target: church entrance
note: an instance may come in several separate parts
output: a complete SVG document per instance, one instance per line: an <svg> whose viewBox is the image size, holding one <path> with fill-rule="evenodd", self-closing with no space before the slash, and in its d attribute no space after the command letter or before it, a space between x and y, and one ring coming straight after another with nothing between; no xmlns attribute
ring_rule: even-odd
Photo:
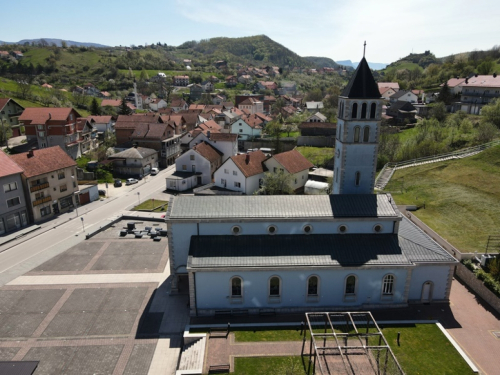
<svg viewBox="0 0 500 375"><path fill-rule="evenodd" d="M421 299L422 303L430 303L432 299L432 292L433 286L432 282L428 281L424 283L422 289L422 295Z"/></svg>

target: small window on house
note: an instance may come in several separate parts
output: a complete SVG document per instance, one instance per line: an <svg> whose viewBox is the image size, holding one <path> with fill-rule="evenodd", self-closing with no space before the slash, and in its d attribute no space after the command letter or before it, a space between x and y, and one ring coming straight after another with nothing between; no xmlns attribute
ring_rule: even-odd
<svg viewBox="0 0 500 375"><path fill-rule="evenodd" d="M295 177L294 182L294 184L297 184L297 179Z"/></svg>
<svg viewBox="0 0 500 375"><path fill-rule="evenodd" d="M8 199L6 202L8 208L13 207L20 204L20 199L19 197L15 197L15 198Z"/></svg>
<svg viewBox="0 0 500 375"><path fill-rule="evenodd" d="M375 233L379 233L381 232L383 228L382 225L378 224L376 224L373 228L373 229Z"/></svg>
<svg viewBox="0 0 500 375"><path fill-rule="evenodd" d="M187 165L182 165L182 170L185 171L187 170Z"/></svg>
<svg viewBox="0 0 500 375"><path fill-rule="evenodd" d="M17 190L17 183L15 182L10 182L12 183L4 184L3 186L4 192L8 192L12 191Z"/></svg>
<svg viewBox="0 0 500 375"><path fill-rule="evenodd" d="M60 192L68 191L67 190L67 186L68 185L64 184L60 186Z"/></svg>
<svg viewBox="0 0 500 375"><path fill-rule="evenodd" d="M229 174L229 170L228 169L224 169L224 172L225 174Z"/></svg>
<svg viewBox="0 0 500 375"><path fill-rule="evenodd" d="M243 129L239 129L239 132L242 133L243 131Z"/></svg>
<svg viewBox="0 0 500 375"><path fill-rule="evenodd" d="M358 105L357 103L353 103L352 108L352 112L351 116L353 119L357 118Z"/></svg>
<svg viewBox="0 0 500 375"><path fill-rule="evenodd" d="M63 171L59 172L58 173L58 179L60 180L65 178L65 172Z"/></svg>
<svg viewBox="0 0 500 375"><path fill-rule="evenodd" d="M346 278L345 285L345 296L348 297L350 296L351 297L355 295L356 293L356 276L352 275L350 275Z"/></svg>
<svg viewBox="0 0 500 375"><path fill-rule="evenodd" d="M190 160L195 160L195 155L190 155Z"/></svg>
<svg viewBox="0 0 500 375"><path fill-rule="evenodd" d="M221 185L225 187L226 185L226 180L225 179L221 179Z"/></svg>
<svg viewBox="0 0 500 375"><path fill-rule="evenodd" d="M234 186L238 188L242 187L241 186L241 183L239 182L234 182Z"/></svg>
<svg viewBox="0 0 500 375"><path fill-rule="evenodd" d="M272 235L276 233L277 231L277 227L274 225L270 225L267 229L268 233Z"/></svg>
<svg viewBox="0 0 500 375"><path fill-rule="evenodd" d="M237 176L237 171L233 171L233 175L236 176Z"/></svg>

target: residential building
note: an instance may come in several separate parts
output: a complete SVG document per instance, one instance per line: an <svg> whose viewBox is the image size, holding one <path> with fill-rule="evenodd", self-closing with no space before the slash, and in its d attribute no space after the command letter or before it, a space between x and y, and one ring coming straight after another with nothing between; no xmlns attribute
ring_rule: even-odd
<svg viewBox="0 0 500 375"><path fill-rule="evenodd" d="M264 110L263 102L252 97L250 97L245 100L240 103L239 102L238 108L241 110L247 110L252 114L258 113L262 113Z"/></svg>
<svg viewBox="0 0 500 375"><path fill-rule="evenodd" d="M226 82L226 86L229 87L233 87L237 85L238 83L238 78L235 76L227 76L225 80Z"/></svg>
<svg viewBox="0 0 500 375"><path fill-rule="evenodd" d="M272 81L259 81L254 85L254 89L258 91L265 90L269 90L273 92L277 91L278 87L276 83Z"/></svg>
<svg viewBox="0 0 500 375"><path fill-rule="evenodd" d="M28 217L27 204L22 182L22 175L23 171L21 167L14 162L10 157L0 150L0 235L18 230L28 225L29 222Z"/></svg>
<svg viewBox="0 0 500 375"><path fill-rule="evenodd" d="M454 97L458 97L462 93L462 89L465 82L466 78L452 78L447 81L447 84L450 92ZM444 84L441 84L440 87L444 86Z"/></svg>
<svg viewBox="0 0 500 375"><path fill-rule="evenodd" d="M140 147L133 147L114 154L107 159L113 162L114 172L117 176L121 176L125 178L141 178L151 173L151 168L158 168L158 151L152 149Z"/></svg>
<svg viewBox="0 0 500 375"><path fill-rule="evenodd" d="M400 90L394 94L390 97L390 101L391 103L395 103L397 101L402 101L412 103L417 103L418 101L418 95L414 94L412 91Z"/></svg>
<svg viewBox="0 0 500 375"><path fill-rule="evenodd" d="M265 161L264 163L267 169L272 173L283 172L288 175L291 175L290 182L292 188L296 191L301 191L308 179L309 169L315 166L310 162L296 150L293 150L274 155Z"/></svg>
<svg viewBox="0 0 500 375"><path fill-rule="evenodd" d="M461 110L470 114L480 114L482 107L488 104L493 100L500 97L500 78L496 74L491 75L479 75L468 78L462 85L461 102Z"/></svg>
<svg viewBox="0 0 500 375"><path fill-rule="evenodd" d="M295 95L297 91L297 87L296 82L292 81L283 81L280 83L279 94L282 95Z"/></svg>
<svg viewBox="0 0 500 375"><path fill-rule="evenodd" d="M190 86L190 94L189 94L191 101L197 101L201 99L202 95L205 91L203 87L199 84L194 84Z"/></svg>
<svg viewBox="0 0 500 375"><path fill-rule="evenodd" d="M307 118L305 122L326 122L327 119L326 116L325 116L319 112L316 112L316 113Z"/></svg>
<svg viewBox="0 0 500 375"><path fill-rule="evenodd" d="M315 112L319 111L324 108L323 102L319 101L319 102L312 101L310 102L306 102L305 105L307 111L317 113Z"/></svg>
<svg viewBox="0 0 500 375"><path fill-rule="evenodd" d="M189 107L187 103L182 99L173 99L171 103L171 107L173 110L176 113L183 110L187 110Z"/></svg>
<svg viewBox="0 0 500 375"><path fill-rule="evenodd" d="M229 158L237 154L238 150L238 134L206 132L206 142L210 144L222 153L222 162L224 162Z"/></svg>
<svg viewBox="0 0 500 375"><path fill-rule="evenodd" d="M174 76L173 79L173 85L176 86L185 86L189 85L189 76L185 75L181 75L183 76Z"/></svg>
<svg viewBox="0 0 500 375"><path fill-rule="evenodd" d="M149 102L149 107L151 110L156 112L163 108L165 108L167 107L167 103L164 99L158 98L154 99L151 99Z"/></svg>
<svg viewBox="0 0 500 375"><path fill-rule="evenodd" d="M114 135L115 131L114 127L116 122L112 116L95 116L91 115L87 117L87 118L93 128L96 129L99 141Z"/></svg>
<svg viewBox="0 0 500 375"><path fill-rule="evenodd" d="M417 110L412 103L404 101L396 101L389 106L386 110L386 116L390 116L394 118L397 122L402 123L405 119L411 122L415 122L415 117Z"/></svg>
<svg viewBox="0 0 500 375"><path fill-rule="evenodd" d="M160 156L160 166L165 167L174 164L176 159L182 153L181 146L181 135L176 135L162 141L162 146Z"/></svg>
<svg viewBox="0 0 500 375"><path fill-rule="evenodd" d="M214 174L214 181L216 186L222 188L243 193L248 195L252 194L259 189L262 184L262 180L264 176L264 172L267 170L264 164L267 157L262 151L256 151L245 154L235 155L227 159Z"/></svg>
<svg viewBox="0 0 500 375"><path fill-rule="evenodd" d="M0 120L1 130L5 135L5 133L9 127L12 132L12 137L22 136L20 127L19 118L24 111L24 107L19 104L14 100L9 98L0 98Z"/></svg>
<svg viewBox="0 0 500 375"><path fill-rule="evenodd" d="M379 89L379 91L384 88L390 88L394 90L395 92L399 91L399 83L395 82L378 82L377 85Z"/></svg>
<svg viewBox="0 0 500 375"><path fill-rule="evenodd" d="M201 85L204 91L204 92L209 93L213 91L214 90L214 86L211 80L206 80L202 82Z"/></svg>
<svg viewBox="0 0 500 375"><path fill-rule="evenodd" d="M260 137L262 132L262 127L258 125L251 125L244 120L240 118L234 122L230 126L230 133L237 134L240 142L244 142L244 141L252 139L256 137Z"/></svg>
<svg viewBox="0 0 500 375"><path fill-rule="evenodd" d="M390 194L373 194L374 173L367 180L358 175L359 171L371 170L377 158L376 140L380 123L382 102L379 91L364 57L339 99L339 125L343 129L337 144L343 156L336 158L339 180L335 184L341 187L340 192L331 195L285 196L178 196L170 199L167 221L172 292L179 290L179 280L189 291L190 316L214 315L218 312L245 313L250 315L344 310L404 308L411 304L430 304L449 303L451 283L457 261L426 234L400 213ZM361 124L372 130L362 152L352 137ZM369 118L361 116L365 102ZM364 163L357 164L361 152ZM373 117L371 113L371 103L375 104Z"/></svg>
<svg viewBox="0 0 500 375"><path fill-rule="evenodd" d="M76 163L59 145L42 149L33 149L26 153L14 154L10 156L13 161L23 169L22 179L30 221L35 223L50 219L56 215L72 209L78 204L75 194L79 191L76 173Z"/></svg>
<svg viewBox="0 0 500 375"><path fill-rule="evenodd" d="M103 99L101 102L101 108L110 107L114 108L116 111L119 108L122 102L122 100L118 99ZM127 107L132 111L136 111L136 107L131 103L126 103Z"/></svg>
<svg viewBox="0 0 500 375"><path fill-rule="evenodd" d="M394 95L397 91L390 87L383 87L379 89L382 98L389 101L392 95Z"/></svg>

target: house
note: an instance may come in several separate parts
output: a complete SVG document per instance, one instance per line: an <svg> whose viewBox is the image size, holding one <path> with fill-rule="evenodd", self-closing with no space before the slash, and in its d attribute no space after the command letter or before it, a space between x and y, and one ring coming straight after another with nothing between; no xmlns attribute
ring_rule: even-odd
<svg viewBox="0 0 500 375"><path fill-rule="evenodd" d="M230 75L232 76L228 76L225 78L226 86L229 87L233 87L237 85L238 83L238 78L235 76Z"/></svg>
<svg viewBox="0 0 500 375"><path fill-rule="evenodd" d="M267 158L267 157L261 150L244 154L236 155L226 160L214 174L214 182L217 187L224 188L233 191L241 192L248 195L252 194L260 188L266 169L264 162Z"/></svg>
<svg viewBox="0 0 500 375"><path fill-rule="evenodd" d="M460 96L461 92L462 94L462 89L465 82L466 78L460 78L456 77L458 78L452 78L447 81L447 83L450 93L455 97ZM440 87L444 86L444 83L440 85Z"/></svg>
<svg viewBox="0 0 500 375"><path fill-rule="evenodd" d="M247 74L244 74L238 77L238 82L244 84L248 84L252 82L253 80L252 76Z"/></svg>
<svg viewBox="0 0 500 375"><path fill-rule="evenodd" d="M154 99L151 99L149 102L149 107L151 110L156 112L163 108L165 108L167 107L167 103L164 99L158 98Z"/></svg>
<svg viewBox="0 0 500 375"><path fill-rule="evenodd" d="M160 166L168 166L174 164L176 159L182 152L181 147L181 135L175 135L175 136L162 140L162 146L160 156Z"/></svg>
<svg viewBox="0 0 500 375"><path fill-rule="evenodd" d="M108 106L113 108L116 110L119 108L122 102L122 100L118 99L103 99L101 102L101 108L104 108ZM131 110L135 112L136 108L133 104L129 103L126 103L127 107Z"/></svg>
<svg viewBox="0 0 500 375"><path fill-rule="evenodd" d="M140 147L149 149L153 149L159 152L162 148L163 144L163 141L174 136L175 134L175 127L172 125L161 123L140 123L135 127L134 131L130 137L132 144Z"/></svg>
<svg viewBox="0 0 500 375"><path fill-rule="evenodd" d="M2 126L2 131L5 132L9 127L12 131L12 137L17 137L22 135L20 127L19 118L24 111L24 107L19 104L14 100L9 98L0 98L0 122Z"/></svg>
<svg viewBox="0 0 500 375"><path fill-rule="evenodd" d="M390 97L396 93L397 91L390 87L381 87L380 90L381 97L385 99L386 100L390 100Z"/></svg>
<svg viewBox="0 0 500 375"><path fill-rule="evenodd" d="M415 116L417 112L416 108L409 102L403 101L398 101L391 103L390 107L387 107L386 111L386 115L394 118L398 122L402 122L406 119L411 122L415 122Z"/></svg>
<svg viewBox="0 0 500 375"><path fill-rule="evenodd" d="M214 86L211 80L206 80L202 82L201 85L204 91L205 92L209 93L213 91L214 90Z"/></svg>
<svg viewBox="0 0 500 375"><path fill-rule="evenodd" d="M222 153L207 142L201 142L177 158L175 162L176 166L176 172L166 178L167 189L179 191L184 191L199 186L205 185L211 183L213 174L222 163Z"/></svg>
<svg viewBox="0 0 500 375"><path fill-rule="evenodd" d="M241 142L252 139L256 137L260 137L262 132L262 127L258 125L254 125L254 123L251 125L241 118L233 122L230 126L230 133L237 134L240 141Z"/></svg>
<svg viewBox="0 0 500 375"><path fill-rule="evenodd" d="M280 83L280 87L278 91L280 95L295 95L297 91L297 87L296 82L292 81L283 81Z"/></svg>
<svg viewBox="0 0 500 375"><path fill-rule="evenodd" d="M176 113L183 110L187 110L189 107L187 103L182 99L173 99L171 102L171 107L173 110Z"/></svg>
<svg viewBox="0 0 500 375"><path fill-rule="evenodd" d="M192 102L193 101L197 101L201 99L202 95L205 91L203 87L199 84L195 84L190 86L190 92L189 96Z"/></svg>
<svg viewBox="0 0 500 375"><path fill-rule="evenodd" d="M36 140L39 149L50 147L58 145L70 156L74 159L78 158L89 149L84 145L91 140L95 140L96 134L90 128L88 124L77 129L77 118L81 117L79 113L73 108L26 108L23 113L19 118L20 123L25 127L25 132L28 142Z"/></svg>
<svg viewBox="0 0 500 375"><path fill-rule="evenodd" d="M7 51L0 51L0 58L6 60L8 60L10 55L9 56L9 52Z"/></svg>
<svg viewBox="0 0 500 375"><path fill-rule="evenodd" d="M380 92L382 88L392 88L395 92L399 91L399 83L395 82L378 82L377 84Z"/></svg>
<svg viewBox="0 0 500 375"><path fill-rule="evenodd" d="M206 132L206 142L210 144L222 153L222 162L224 162L229 158L237 154L238 150L238 134L222 133Z"/></svg>
<svg viewBox="0 0 500 375"><path fill-rule="evenodd" d="M194 129L184 134L181 138L181 148L186 151L190 149L199 143L208 141L208 137L207 136L206 131L204 132L200 129Z"/></svg>
<svg viewBox="0 0 500 375"><path fill-rule="evenodd" d="M27 226L29 222L28 217L27 203L22 182L22 177L23 169L13 161L10 157L0 150L0 184L3 188L0 191L0 235L14 231Z"/></svg>
<svg viewBox="0 0 500 375"><path fill-rule="evenodd" d="M296 112L297 114L298 109L296 107L290 106L285 106L281 108L281 112L282 116L286 118L286 117L293 116Z"/></svg>
<svg viewBox="0 0 500 375"><path fill-rule="evenodd" d="M326 122L327 119L326 116L325 116L319 112L316 112L316 113L307 118L305 122Z"/></svg>
<svg viewBox="0 0 500 375"><path fill-rule="evenodd" d="M30 221L35 223L49 219L56 215L67 211L75 207L77 202L75 195L78 191L78 183L76 173L76 163L59 145L38 150L33 149L26 153L14 154L9 157L23 170L22 179Z"/></svg>
<svg viewBox="0 0 500 375"><path fill-rule="evenodd" d="M76 123L76 140L73 142L79 146L79 156L83 155L99 146L99 143L97 135L97 129L94 129L90 122L87 118L77 118ZM66 145L67 148L72 149L73 144L71 143Z"/></svg>
<svg viewBox="0 0 500 375"><path fill-rule="evenodd" d="M40 86L46 89L52 89L53 87L53 86L47 83L45 83Z"/></svg>
<svg viewBox="0 0 500 375"><path fill-rule="evenodd" d="M90 123L95 130L96 128L98 139L102 140L111 136L114 135L115 131L114 127L115 125L115 121L112 116L95 116L91 115L87 117L87 118Z"/></svg>
<svg viewBox="0 0 500 375"><path fill-rule="evenodd" d="M493 100L500 97L500 76L499 78L496 73L492 75L477 75L466 79L462 86L461 101L461 110L470 114L479 114L483 106L488 104Z"/></svg>
<svg viewBox="0 0 500 375"><path fill-rule="evenodd" d="M327 122L302 122L298 127L302 136L321 136L325 137L332 136L334 137L336 134L336 124Z"/></svg>
<svg viewBox="0 0 500 375"><path fill-rule="evenodd" d="M23 53L21 51L15 50L17 51L13 51L12 53L14 57L18 60L24 57Z"/></svg>
<svg viewBox="0 0 500 375"><path fill-rule="evenodd" d="M291 175L290 183L292 188L296 191L302 190L308 178L309 169L315 166L310 162L295 149L293 150L274 155L265 161L264 163L267 169L272 173L276 173L280 171L285 173Z"/></svg>
<svg viewBox="0 0 500 375"><path fill-rule="evenodd" d="M267 90L274 92L276 91L278 87L276 83L272 81L259 81L255 83L254 88L256 91Z"/></svg>
<svg viewBox="0 0 500 375"><path fill-rule="evenodd" d="M151 173L151 168L158 168L158 153L156 150L142 147L133 147L114 154L107 159L113 163L114 173L118 176L126 178L141 178Z"/></svg>
<svg viewBox="0 0 500 375"><path fill-rule="evenodd" d="M264 110L263 102L252 97L250 97L245 100L240 103L239 102L238 108L241 110L247 110L252 114L258 113L258 112L262 113Z"/></svg>
<svg viewBox="0 0 500 375"><path fill-rule="evenodd" d="M417 103L418 101L418 96L411 91L401 90L400 90L394 94L390 97L390 102L393 103L397 101L403 101L411 103Z"/></svg>
<svg viewBox="0 0 500 375"><path fill-rule="evenodd" d="M320 102L312 101L310 102L306 102L305 104L305 108L310 112L314 112L314 113L324 108L323 102L319 101Z"/></svg>
<svg viewBox="0 0 500 375"><path fill-rule="evenodd" d="M379 91L364 57L339 98L339 125L343 130L335 146L344 156L336 158L336 166L341 173L335 172L334 194L302 196L179 196L171 198L166 218L169 244L170 286L173 292L179 291L179 281L189 292L190 316L212 316L219 312L244 313L250 315L323 311L404 308L411 304L432 304L449 303L452 278L457 261L426 234L420 230L398 210L390 194L372 194L375 174L369 172L366 179L358 174L375 168L382 102ZM370 129L370 140L362 145L354 144L352 136L361 123ZM358 110L365 103L370 108L375 103L374 117L359 119Z"/></svg>
<svg viewBox="0 0 500 375"><path fill-rule="evenodd" d="M189 85L189 76L185 75L181 75L183 76L174 76L173 79L173 85L176 86L185 86Z"/></svg>
<svg viewBox="0 0 500 375"><path fill-rule="evenodd" d="M87 83L83 85L84 93L86 95L100 97L102 92L91 83Z"/></svg>

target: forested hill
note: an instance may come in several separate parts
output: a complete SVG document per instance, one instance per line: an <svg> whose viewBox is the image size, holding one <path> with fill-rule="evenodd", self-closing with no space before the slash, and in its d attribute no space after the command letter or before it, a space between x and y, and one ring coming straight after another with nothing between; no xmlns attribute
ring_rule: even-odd
<svg viewBox="0 0 500 375"><path fill-rule="evenodd" d="M311 67L314 65L308 60L301 57L287 48L264 35L236 38L217 37L205 40L186 42L176 48L177 52L183 51L185 55L191 55L193 60L204 60L212 62L216 60L225 60L229 63L234 63L262 65L266 64L283 67L287 66L292 67Z"/></svg>
<svg viewBox="0 0 500 375"><path fill-rule="evenodd" d="M308 56L303 58L311 62L317 66L321 68L326 67L332 68L336 68L340 65L330 58L322 57Z"/></svg>

